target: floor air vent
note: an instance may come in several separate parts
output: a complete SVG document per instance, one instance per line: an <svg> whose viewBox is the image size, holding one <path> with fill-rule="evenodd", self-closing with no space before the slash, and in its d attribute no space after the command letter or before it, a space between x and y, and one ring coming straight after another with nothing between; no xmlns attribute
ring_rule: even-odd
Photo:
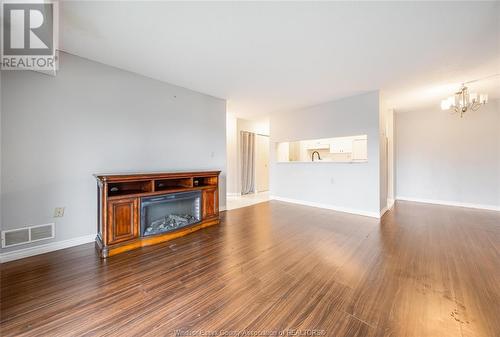
<svg viewBox="0 0 500 337"><path fill-rule="evenodd" d="M27 227L18 229L2 231L1 233L2 237L2 248L5 248L38 241L42 240L51 239L55 237L54 227L54 223L50 223L52 224L47 224Z"/></svg>

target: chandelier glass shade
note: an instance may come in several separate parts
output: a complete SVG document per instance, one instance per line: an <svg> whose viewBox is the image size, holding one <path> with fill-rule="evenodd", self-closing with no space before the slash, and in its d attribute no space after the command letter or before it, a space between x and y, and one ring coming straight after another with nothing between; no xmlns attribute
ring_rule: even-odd
<svg viewBox="0 0 500 337"><path fill-rule="evenodd" d="M486 94L469 93L468 88L464 85L462 85L461 89L451 96L446 99L441 101L441 108L444 110L452 110L456 113L459 113L461 118L468 110L475 111L488 102L488 95Z"/></svg>

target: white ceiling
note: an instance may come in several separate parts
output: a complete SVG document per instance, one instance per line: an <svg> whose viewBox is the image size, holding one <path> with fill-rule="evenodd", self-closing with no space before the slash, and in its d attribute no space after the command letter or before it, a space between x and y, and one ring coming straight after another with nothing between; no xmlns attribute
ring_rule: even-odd
<svg viewBox="0 0 500 337"><path fill-rule="evenodd" d="M228 111L247 118L284 110L293 109L363 92L380 89L384 91L392 107L399 110L409 110L428 105L439 105L439 100L457 90L460 82L500 73L500 2L243 2L86 2L61 2L61 49L70 53L228 100ZM500 76L493 79L471 85L472 90L487 90L491 97L500 97Z"/></svg>

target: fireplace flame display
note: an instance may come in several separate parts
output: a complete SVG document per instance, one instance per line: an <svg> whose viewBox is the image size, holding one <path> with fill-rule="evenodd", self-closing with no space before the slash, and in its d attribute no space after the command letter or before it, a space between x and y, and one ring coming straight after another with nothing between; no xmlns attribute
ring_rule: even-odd
<svg viewBox="0 0 500 337"><path fill-rule="evenodd" d="M161 196L147 197L141 199L141 226L142 236L148 236L175 230L184 227L200 222L201 218L201 195L200 191L194 191L192 192L185 192L173 193Z"/></svg>
<svg viewBox="0 0 500 337"><path fill-rule="evenodd" d="M194 223L198 222L196 218L192 215L188 214L179 215L171 214L165 217L152 221L150 225L146 227L145 232L146 235L149 235L163 232L167 230L171 230L187 226Z"/></svg>

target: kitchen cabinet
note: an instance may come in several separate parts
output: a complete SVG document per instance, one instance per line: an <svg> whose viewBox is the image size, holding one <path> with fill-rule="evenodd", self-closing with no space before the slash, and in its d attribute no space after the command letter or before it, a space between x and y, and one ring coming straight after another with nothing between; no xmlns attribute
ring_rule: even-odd
<svg viewBox="0 0 500 337"><path fill-rule="evenodd" d="M347 138L345 139L340 138L333 140L330 144L330 153L340 154L341 153L350 153L352 152L353 144L352 138Z"/></svg>
<svg viewBox="0 0 500 337"><path fill-rule="evenodd" d="M329 149L330 147L330 145L328 141L324 140L313 140L311 141L307 141L306 145L305 143L305 148L308 150L314 150Z"/></svg>

